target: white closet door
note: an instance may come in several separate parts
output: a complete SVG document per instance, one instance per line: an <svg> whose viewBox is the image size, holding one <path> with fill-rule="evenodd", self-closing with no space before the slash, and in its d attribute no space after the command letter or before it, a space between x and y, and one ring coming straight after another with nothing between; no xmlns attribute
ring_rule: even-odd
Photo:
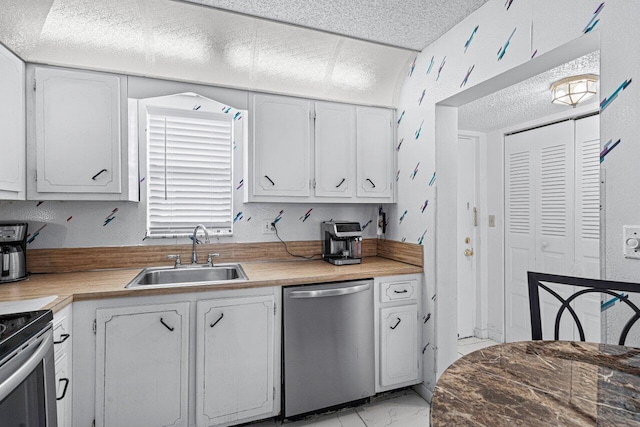
<svg viewBox="0 0 640 427"><path fill-rule="evenodd" d="M520 133L505 137L505 273L505 315L506 341L510 342L531 339L531 333L529 311L529 301L527 283L527 270L535 270L535 238L534 203L534 165L535 151L527 133Z"/></svg>
<svg viewBox="0 0 640 427"><path fill-rule="evenodd" d="M575 122L567 121L505 137L506 228L505 233L505 321L507 341L528 340L531 336L526 270L530 270L558 275L598 277L599 231L599 164L598 117L592 117ZM599 294L580 297L572 304L583 324L587 341L600 341ZM557 299L544 291L540 291L543 339L554 339L555 318L560 305ZM564 312L558 338L567 340L580 339L570 313ZM550 285L552 289L564 298L580 289L564 285Z"/></svg>
<svg viewBox="0 0 640 427"><path fill-rule="evenodd" d="M600 240L600 153L599 116L593 116L575 121L576 128L576 186L575 255L575 276L600 279L600 256L599 252ZM601 342L600 315L600 293L593 293L582 296L575 300L575 309L583 325L586 341ZM580 338L576 331L575 338Z"/></svg>
<svg viewBox="0 0 640 427"><path fill-rule="evenodd" d="M600 159L599 116L592 116L576 121L576 204L575 243L576 275L589 278L600 278L599 248L600 238L599 232L600 226Z"/></svg>
<svg viewBox="0 0 640 427"><path fill-rule="evenodd" d="M564 275L571 275L573 271L574 249L574 142L574 121L566 121L526 132L536 151L537 163L535 207L536 241L536 270L540 272Z"/></svg>

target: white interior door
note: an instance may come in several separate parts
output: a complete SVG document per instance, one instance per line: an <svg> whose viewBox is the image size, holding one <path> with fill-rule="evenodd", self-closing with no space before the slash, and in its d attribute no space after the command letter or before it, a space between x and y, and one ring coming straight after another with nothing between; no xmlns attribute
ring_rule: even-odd
<svg viewBox="0 0 640 427"><path fill-rule="evenodd" d="M505 324L507 341L528 340L531 336L528 293L526 272L530 270L539 272L571 276L600 275L593 265L598 265L599 244L597 240L599 227L599 161L598 118L594 117L585 124L571 120L507 136L505 140L505 208L506 218L505 241ZM587 340L600 341L599 312L599 294L580 297L573 305L584 327ZM544 339L553 339L556 313L561 304L544 290L540 292L543 335ZM579 335L569 313L565 312L560 327L560 339L578 339ZM564 285L553 285L550 287L563 297L573 294L577 289Z"/></svg>
<svg viewBox="0 0 640 427"><path fill-rule="evenodd" d="M463 338L473 336L474 332L477 304L476 288L477 284L476 258L475 253L478 247L476 229L476 161L476 139L467 137L460 137L458 143L458 183L457 222L458 226L457 237L458 241L457 282L458 338Z"/></svg>

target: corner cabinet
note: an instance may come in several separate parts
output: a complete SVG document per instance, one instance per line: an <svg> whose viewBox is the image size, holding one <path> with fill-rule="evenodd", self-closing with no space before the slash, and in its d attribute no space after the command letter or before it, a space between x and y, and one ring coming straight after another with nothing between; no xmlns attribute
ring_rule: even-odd
<svg viewBox="0 0 640 427"><path fill-rule="evenodd" d="M198 426L226 425L256 416L273 413L274 407L275 391L274 384L274 319L276 314L273 295L267 296L206 300L197 302L196 387L196 421Z"/></svg>
<svg viewBox="0 0 640 427"><path fill-rule="evenodd" d="M393 147L390 143L393 139L394 132L392 111L378 108L357 107L357 197L391 198L393 194L393 170L394 166Z"/></svg>
<svg viewBox="0 0 640 427"><path fill-rule="evenodd" d="M251 131L244 150L246 182L244 196L244 202L351 203L391 203L395 201L393 186L395 163L393 110L309 100L298 98L258 94L252 94Z"/></svg>
<svg viewBox="0 0 640 427"><path fill-rule="evenodd" d="M189 302L172 304L150 305L96 310L97 357L96 370L96 427L145 426L188 426L189 308Z"/></svg>
<svg viewBox="0 0 640 427"><path fill-rule="evenodd" d="M375 300L376 316L375 320L376 360L376 392L381 392L420 383L422 379L422 360L420 327L424 324L420 321L421 309L421 275L404 275L379 278L374 280L376 292Z"/></svg>
<svg viewBox="0 0 640 427"><path fill-rule="evenodd" d="M25 171L26 167L25 152L26 147L25 102L25 63L7 49L0 45L0 164L0 200L25 200L26 196Z"/></svg>
<svg viewBox="0 0 640 427"><path fill-rule="evenodd" d="M126 76L111 74L36 66L29 66L32 86L30 93L28 139L30 147L28 160L30 171L28 178L28 198L40 200L137 200L137 189L129 189L131 181L128 175L130 171L129 162L137 163L137 158L129 158L127 125Z"/></svg>

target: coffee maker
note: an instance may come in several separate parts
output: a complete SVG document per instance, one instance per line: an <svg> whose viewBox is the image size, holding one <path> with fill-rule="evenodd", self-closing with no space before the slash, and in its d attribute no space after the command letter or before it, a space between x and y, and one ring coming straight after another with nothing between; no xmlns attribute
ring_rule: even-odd
<svg viewBox="0 0 640 427"><path fill-rule="evenodd" d="M326 221L321 223L321 236L323 244L323 259L335 265L340 265L357 264L361 263L362 253L362 231L360 223L356 222L338 221Z"/></svg>
<svg viewBox="0 0 640 427"><path fill-rule="evenodd" d="M26 240L28 225L27 223L18 223L0 222L0 283L19 281L27 278L26 265Z"/></svg>

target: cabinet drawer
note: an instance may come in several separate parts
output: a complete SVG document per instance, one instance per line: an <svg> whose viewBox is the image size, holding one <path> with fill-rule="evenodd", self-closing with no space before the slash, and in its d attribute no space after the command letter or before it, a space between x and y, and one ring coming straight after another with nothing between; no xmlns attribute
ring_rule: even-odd
<svg viewBox="0 0 640 427"><path fill-rule="evenodd" d="M388 302L402 300L415 300L416 296L417 284L415 280L408 281L402 281L385 283L381 283L380 301L383 303Z"/></svg>
<svg viewBox="0 0 640 427"><path fill-rule="evenodd" d="M54 318L53 330L54 348L55 356L56 358L65 353L70 352L71 332L71 319L69 315L63 314Z"/></svg>

